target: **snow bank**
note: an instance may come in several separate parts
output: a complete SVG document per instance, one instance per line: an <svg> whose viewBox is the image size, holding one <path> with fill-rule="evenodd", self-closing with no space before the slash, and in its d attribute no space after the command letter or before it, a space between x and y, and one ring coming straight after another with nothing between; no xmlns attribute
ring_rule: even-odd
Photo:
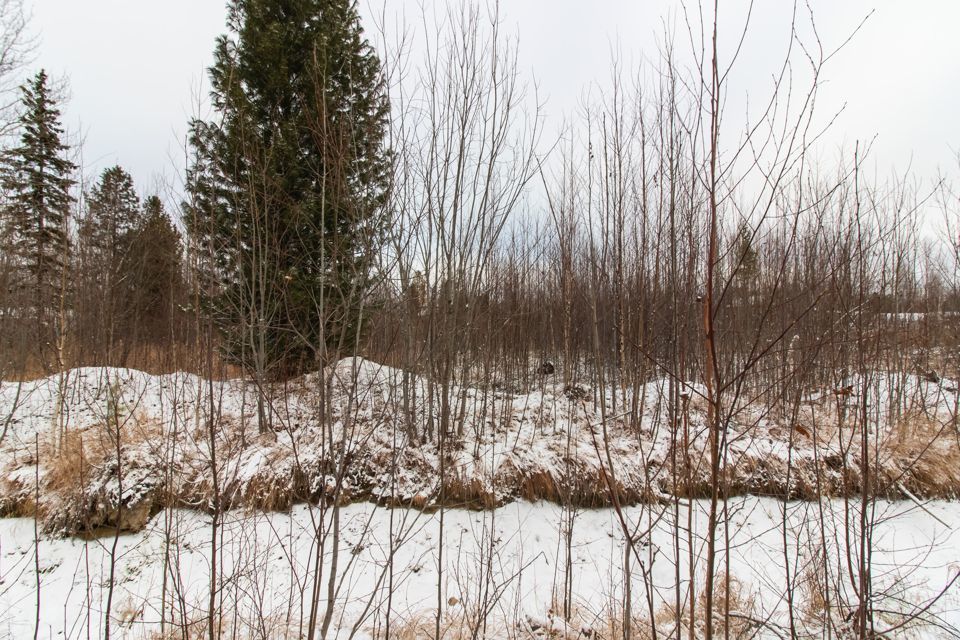
<svg viewBox="0 0 960 640"><path fill-rule="evenodd" d="M358 358L350 358L325 371L264 391L261 403L257 387L239 380L210 382L188 374L155 376L124 369L84 368L32 382L0 384L0 515L39 516L45 531L72 534L96 532L100 527L137 531L165 507L286 509L302 501L317 503L333 497L342 502L367 501L396 506L493 508L521 498L590 507L610 506L614 496L627 505L708 496L710 489L704 404L695 385L683 388L683 410L671 419L667 401L669 383L662 379L629 391L569 388L553 383L524 394L455 386L446 390L449 410L444 414L440 388L421 378ZM822 390L805 398L795 418L755 402L738 407L727 422L724 479L730 495L747 494L809 499L860 493L860 435L865 424L870 435L873 491L884 496L955 497L960 489L960 458L953 410L957 402L955 382L877 373L868 379L854 378L841 390ZM271 428L260 434L258 418L264 415ZM437 443L447 415L442 457Z"/></svg>

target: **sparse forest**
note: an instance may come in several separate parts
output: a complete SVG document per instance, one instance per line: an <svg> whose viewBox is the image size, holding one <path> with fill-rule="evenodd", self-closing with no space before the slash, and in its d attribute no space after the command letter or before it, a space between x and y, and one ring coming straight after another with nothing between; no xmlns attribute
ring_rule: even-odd
<svg viewBox="0 0 960 640"><path fill-rule="evenodd" d="M960 638L960 194L955 171L934 181L876 178L869 141L854 142L829 163L814 150L837 116L816 106L837 54L856 45L861 22L843 40L827 43L809 6L793 2L787 49L764 95L752 96L744 124L731 114L740 42L756 27L748 18L734 33L721 29L724 3L684 4L640 69L612 58L608 84L590 93L555 133L533 79L517 61L523 38L507 30L497 3L445 2L400 25L364 22L353 0L231 0L207 79L209 113L190 120L179 184L147 191L119 164L92 175L63 119L64 82L33 66L36 42L22 1L0 0L0 637L198 639L455 638Z"/></svg>

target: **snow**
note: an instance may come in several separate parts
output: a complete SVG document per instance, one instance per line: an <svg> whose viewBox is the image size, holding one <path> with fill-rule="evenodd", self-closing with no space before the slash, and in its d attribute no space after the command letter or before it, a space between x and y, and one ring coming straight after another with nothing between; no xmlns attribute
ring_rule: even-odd
<svg viewBox="0 0 960 640"><path fill-rule="evenodd" d="M338 638L382 635L388 610L394 629L413 620L432 624L438 598L438 549L444 549L439 596L446 624L465 625L471 612L486 611L487 637L505 637L520 628L560 625L556 597L562 590L565 549L560 526L565 514L557 504L518 502L487 512L445 510L442 543L437 513L382 508L369 503L347 505L340 512L341 546L332 626ZM219 567L224 624L244 637L258 637L258 624L271 625L267 637L298 636L301 616L307 612L318 541L324 541L323 577L331 572L331 541L314 523L331 523L332 512L300 505L285 513L230 512L222 525ZM208 594L210 539L209 515L173 509L156 515L142 532L119 537L116 589L111 619L115 637L144 638L159 630L165 560L168 564L167 623L182 613L195 622L205 615ZM730 572L754 599L753 617L786 626L785 557L791 557L791 571L801 570L816 539L812 514L818 505L747 497L730 501ZM905 593L920 607L956 575L960 503L936 502L927 505L929 513L908 503L878 503L879 516L874 545L874 590L890 590L887 606L902 608L895 598ZM101 637L111 537L96 540L40 539L40 638ZM612 508L575 512L571 549L575 626L601 630L622 602L624 534ZM35 623L36 585L33 520L9 519L0 523L0 636L21 637L31 634ZM674 550L680 548L681 576L687 577L685 536L676 544L674 524L668 516L635 545L642 559L650 559L656 606L672 601L675 585ZM931 638L960 628L960 591L953 588L930 609L942 626L923 629ZM706 519L706 503L693 502L695 553L701 557ZM627 522L643 531L658 511L639 505L625 510ZM842 532L843 502L823 501L829 532ZM646 598L640 570L635 566L632 578L634 605L642 609ZM782 517L786 509L788 549L784 555ZM325 582L318 602L321 614L327 606ZM174 584L182 591L183 603L176 602ZM778 637L769 627L759 637ZM702 581L703 563L698 560L698 579ZM391 577L390 540L394 543ZM685 522L687 505L678 513Z"/></svg>
<svg viewBox="0 0 960 640"><path fill-rule="evenodd" d="M445 455L441 492L441 452L431 442L410 440L408 417L420 432L441 419L427 379L354 357L321 372L266 390L274 431L257 430L257 388L243 380L210 381L185 373L156 376L128 369L84 368L26 383L0 382L0 515L34 517L0 519L0 636L20 637L34 631L39 578L40 638L100 637L109 586L108 567L117 524L120 530L111 617L124 638L150 638L162 616L201 627L208 609L212 504L226 508L217 538L218 600L225 629L245 637L299 637L315 601L321 621L327 609L327 576L336 576L330 623L337 637L383 637L386 621L417 636L432 633L437 608L443 625L476 637L611 636L610 621L620 618L625 585L631 584L634 616L649 623L645 574L652 580L653 619L669 626L675 594L682 593L681 610L701 596L696 585L689 595L689 553L703 557L707 504L685 498L705 494L707 429L701 385L685 384L685 432L670 428L667 409L668 380L655 380L634 389L569 389L548 380L523 394L453 385L448 395L457 416ZM769 621L750 633L779 637L790 624L786 594L809 599L806 584L825 570L833 600L829 615L842 627L856 598L847 550L857 550L857 453L848 449L864 410L881 465L877 475L902 502L871 502L874 603L881 625L896 626L899 612L919 611L928 626L895 632L960 636L956 551L960 504L930 497L955 497L960 483L955 419L958 403L957 382L881 371L841 377L837 388L810 390L794 422L757 403L737 408L726 432L730 499L718 542L731 544L717 568L742 586L736 601L744 619ZM572 620L560 617L567 549L564 535L571 521ZM796 624L814 634L825 622L812 603ZM219 471L214 484L210 464L211 403ZM634 541L629 582L624 576L626 529ZM673 459L692 484L673 491ZM612 505L608 482L618 490L624 521ZM757 495L803 496L806 502L786 502ZM705 567L695 559L695 583L702 584ZM332 532L341 534L335 571ZM641 410L632 417L622 410L636 399ZM605 414L594 400L602 395L611 409ZM846 485L851 502L838 497Z"/></svg>
<svg viewBox="0 0 960 640"><path fill-rule="evenodd" d="M679 465L690 465L690 483L684 495L707 495L708 467L701 464L708 441L700 385L686 384L685 434L671 429L667 416L668 381L658 379L632 390L606 390L607 413L595 401L596 391L584 387L578 394L549 381L525 394L455 386L448 391L455 416L445 462L444 491L439 490L440 453L432 442L423 440L426 424L440 425L439 391L422 378L408 375L407 400L403 398L404 372L353 357L326 370L267 390L266 403L276 432L257 434L257 387L239 380L209 382L185 373L157 376L127 369L83 368L24 384L0 383L0 415L11 417L0 448L0 513L23 514L40 488L40 511L58 517L42 519L45 529L70 533L120 520L131 529L144 525L145 516L167 506L205 506L215 502L210 470L209 406L214 406L220 504L231 507L287 508L290 502L318 499L330 493L339 470L348 499L384 501L399 505L433 505L441 495L452 505L499 506L519 498L558 500L562 492L587 507L610 504L610 480L624 504L662 499L672 491L674 450ZM934 383L915 376L880 373L841 380L847 396L823 389L807 396L796 425L757 403L737 409L726 431L732 492L812 497L819 491L856 490L857 453L844 444L856 426L858 403L866 402L882 455L889 496L910 492L925 497L956 497L960 485L957 472L932 480L897 449L896 425L910 415L948 425L956 412L957 385L947 380ZM100 457L73 461L84 473L83 487L66 495L54 480L69 440L86 455L100 447ZM955 438L941 438L936 451L945 459L960 458ZM113 431L121 430L122 478L118 478ZM327 418L320 418L321 390L327 388ZM416 425L421 441L410 440L408 418ZM636 397L640 411L632 417L627 410ZM854 481L846 483L839 467L845 465ZM786 487L787 465L794 468Z"/></svg>

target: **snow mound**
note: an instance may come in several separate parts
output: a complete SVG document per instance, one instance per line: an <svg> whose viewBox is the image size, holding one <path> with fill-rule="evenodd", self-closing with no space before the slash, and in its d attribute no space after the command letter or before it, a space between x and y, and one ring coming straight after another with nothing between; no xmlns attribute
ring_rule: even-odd
<svg viewBox="0 0 960 640"><path fill-rule="evenodd" d="M360 358L347 358L322 371L265 390L243 380L210 381L184 373L155 376L129 369L83 368L31 382L0 384L0 516L39 516L47 531L73 535L106 527L137 531L162 508L286 510L298 502L363 501L427 509L440 505L490 509L521 498L597 508L711 495L705 403L696 384L682 389L682 412L670 412L671 383L660 379L632 389L595 389L546 383L527 393L434 384L424 378ZM804 399L798 412L786 417L757 401L736 407L725 421L723 479L726 495L749 494L806 499L859 493L861 486L860 409L868 406L872 490L884 496L956 497L960 492L960 455L950 407L956 402L956 383L886 373L853 380L844 391L821 390Z"/></svg>

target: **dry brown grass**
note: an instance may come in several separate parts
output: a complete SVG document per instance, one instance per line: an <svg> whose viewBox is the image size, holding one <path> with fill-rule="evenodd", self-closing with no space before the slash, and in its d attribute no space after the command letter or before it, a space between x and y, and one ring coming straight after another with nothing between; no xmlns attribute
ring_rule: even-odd
<svg viewBox="0 0 960 640"><path fill-rule="evenodd" d="M275 612L251 619L244 616L234 617L233 612L224 610L221 614L221 618L218 623L218 631L214 637L224 640L288 640L303 638L295 622L288 621L288 612ZM178 620L179 615L174 615L174 622L168 618L164 632L155 630L145 635L148 640L207 640L209 636L209 618L196 612L184 623ZM137 612L135 605L128 605L125 607ZM118 613L117 620L121 619Z"/></svg>
<svg viewBox="0 0 960 640"><path fill-rule="evenodd" d="M50 375L53 371L34 355L25 357L25 361L16 368L17 370L4 371L3 381L8 382L28 382L44 378Z"/></svg>
<svg viewBox="0 0 960 640"><path fill-rule="evenodd" d="M590 612L584 606L574 605L571 611L571 620L566 622L554 617L552 633L549 637L554 637L572 640L611 640L625 638L625 617L623 608L619 603L607 607L597 612ZM639 640L645 640L654 636L651 622L635 610L630 619L629 637ZM553 610L558 611L563 608L559 603L554 603Z"/></svg>
<svg viewBox="0 0 960 640"><path fill-rule="evenodd" d="M182 371L206 376L210 374L206 353L202 359L198 359L198 350L195 344L177 343L172 345L160 346L150 345L142 346L132 351L124 364L125 367L140 370L155 375L167 374ZM224 360L219 350L215 350L213 356L212 379L217 380L224 380L240 378L244 376L243 368L233 363Z"/></svg>
<svg viewBox="0 0 960 640"><path fill-rule="evenodd" d="M893 428L890 436L881 446L879 456L885 468L888 483L892 483L891 492L898 493L896 485L900 483L910 491L924 497L954 498L960 495L960 436L955 423L942 421L922 412L914 412L901 419Z"/></svg>
<svg viewBox="0 0 960 640"><path fill-rule="evenodd" d="M304 469L293 461L289 452L277 447L272 447L263 451L264 458L256 472L250 477L241 479L235 478L228 479L223 488L222 506L240 505L246 508L269 512L287 511L296 502L310 499L309 492L310 481ZM213 490L212 483L202 483L200 500L210 502Z"/></svg>
<svg viewBox="0 0 960 640"><path fill-rule="evenodd" d="M56 491L70 487L89 478L89 470L102 468L107 461L116 458L117 438L122 450L159 440L163 435L162 424L141 414L130 416L122 416L112 426L101 421L85 429L75 429L67 426L61 434L52 429L40 445L40 462L44 469L44 488Z"/></svg>
<svg viewBox="0 0 960 640"><path fill-rule="evenodd" d="M757 637L758 625L755 621L757 610L757 603L755 598L736 577L720 574L716 578L713 594L713 618L715 634L719 637L728 637L737 639ZM686 637L690 634L691 618L689 605L680 612L680 629L676 629L677 613L675 608L670 602L665 602L658 608L653 622L657 630L657 637L669 637L673 638ZM706 591L702 589L697 598L697 605L692 623L694 637L703 637ZM652 638L651 625L648 621L637 627L637 638ZM724 614L729 609L730 615Z"/></svg>
<svg viewBox="0 0 960 640"><path fill-rule="evenodd" d="M236 619L224 612L219 624L219 631L214 637L224 640L264 640L265 638L281 640L303 638L294 624L288 624L286 613L267 614L257 619ZM146 635L147 640L208 640L209 619L204 616L188 619L186 623L168 621L164 631L155 630ZM138 610L130 605L135 615ZM119 613L116 619L121 619Z"/></svg>
<svg viewBox="0 0 960 640"><path fill-rule="evenodd" d="M720 632L735 638L752 637L756 631L756 625L750 620L758 607L754 595L748 592L741 581L735 577L722 575L717 576L713 594L715 629ZM705 608L706 593L702 592L699 597L699 608L702 612Z"/></svg>
<svg viewBox="0 0 960 640"><path fill-rule="evenodd" d="M144 450L162 438L162 425L139 414L120 418L115 424L97 423L85 429L74 429L69 426L61 433L52 430L39 445L40 483L40 504L23 504L21 510L34 509L28 515L36 515L46 530L71 532L90 531L103 525L120 521L122 528L135 529L145 524L144 519L149 516L149 508L142 514L143 506L131 509L117 505L105 506L103 496L92 495L90 487L94 482L117 476L117 439L119 438L121 460L120 464L125 474L130 466L128 452L139 449Z"/></svg>
<svg viewBox="0 0 960 640"><path fill-rule="evenodd" d="M138 602L134 600L127 600L115 608L112 613L111 618L122 626L128 627L138 622L142 621L146 603L142 601Z"/></svg>
<svg viewBox="0 0 960 640"><path fill-rule="evenodd" d="M491 486L477 478L454 471L444 481L444 493L445 499L449 505L483 509L492 509L497 507L499 503L495 492Z"/></svg>
<svg viewBox="0 0 960 640"><path fill-rule="evenodd" d="M87 483L95 472L102 468L114 449L113 438L104 426L99 424L84 430L66 429L62 436L50 432L40 448L40 462L44 468L43 481L43 491L56 494L68 500L79 499Z"/></svg>
<svg viewBox="0 0 960 640"><path fill-rule="evenodd" d="M181 371L207 376L209 367L205 355L202 361L198 360L198 351L195 344L175 343L168 345L142 345L133 350L123 358L108 358L95 361L78 356L74 349L68 348L62 370L67 371L74 368L88 366L121 366L146 372L155 375L167 374ZM9 382L26 382L38 380L58 373L61 369L53 363L45 363L35 355L28 355L15 371L4 371L3 380ZM242 377L244 373L243 368L224 360L216 350L213 355L212 379L224 380Z"/></svg>
<svg viewBox="0 0 960 640"><path fill-rule="evenodd" d="M436 640L436 621L434 612L420 612L404 618L398 618L391 623L389 638L393 640L420 640L431 639ZM444 616L441 621L440 636L439 640L466 640L474 637L470 629L463 611L454 605ZM387 637L383 629L368 630L373 638L378 639Z"/></svg>
<svg viewBox="0 0 960 640"><path fill-rule="evenodd" d="M585 464L583 460L571 459L557 469L533 465L529 468L520 469L512 459L507 459L497 470L495 484L503 488L505 493L532 502L542 500L560 504L567 504L587 508L598 508L612 505L611 489L615 492L621 505L625 505L656 501L654 493L643 478L631 483L623 483L621 478L612 478L603 468Z"/></svg>
<svg viewBox="0 0 960 640"><path fill-rule="evenodd" d="M824 559L823 549L817 548L813 556L804 567L800 575L801 611L806 621L816 627L823 627L828 612L827 589L827 569Z"/></svg>
<svg viewBox="0 0 960 640"><path fill-rule="evenodd" d="M198 620L187 622L186 625L179 625L168 624L163 632L157 630L150 633L147 637L148 640L206 640L209 638L208 629L208 621L205 617ZM220 638L232 638L236 637L229 626L225 626L219 635Z"/></svg>

